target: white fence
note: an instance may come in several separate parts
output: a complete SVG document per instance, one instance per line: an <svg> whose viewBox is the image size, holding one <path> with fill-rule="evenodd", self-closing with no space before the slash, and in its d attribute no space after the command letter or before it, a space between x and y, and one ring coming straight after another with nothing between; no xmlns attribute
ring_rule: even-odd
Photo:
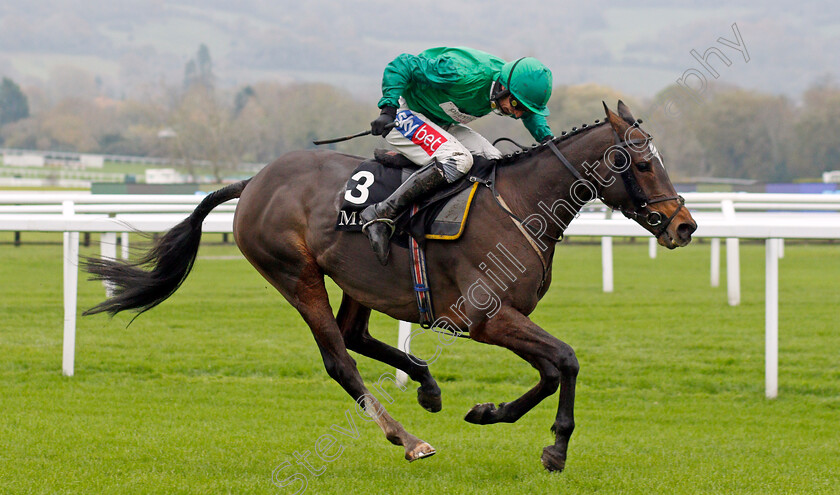
<svg viewBox="0 0 840 495"><path fill-rule="evenodd" d="M769 194L747 193L685 193L687 205L701 226L721 218L758 223L771 219L795 220L802 218L802 213L840 213L840 194ZM735 306L740 305L740 278L739 237L726 238L727 282L727 298L730 305ZM611 237L602 238L604 292L613 292ZM710 285L717 288L720 283L720 238L711 238ZM649 236L649 256L655 259L657 252L657 241ZM829 222L833 221L831 215L808 215ZM779 257L784 257L784 238L779 239Z"/></svg>
<svg viewBox="0 0 840 495"><path fill-rule="evenodd" d="M719 239L727 238L729 298L730 305L740 299L738 264L738 240L743 238L766 239L766 303L765 323L766 345L766 397L776 397L778 389L778 260L782 252L782 239L840 239L840 196L693 193L684 196L699 226L693 237L712 239L712 284L715 284L715 265L720 262ZM0 231L64 232L64 332L63 373L69 376L74 374L75 330L77 302L79 232L104 232L102 243L102 255L115 257L116 232L123 234L123 256L127 254L127 233L133 230L148 232L164 232L182 220L200 200L199 196L151 195L23 194L0 194ZM570 225L566 232L568 236L602 237L603 248L604 290L613 291L611 237L649 237L648 233L635 223L623 218L604 218L604 213L584 213ZM219 207L204 220L204 232L232 233L233 201ZM772 210L759 213L735 213L739 210ZM654 244L651 252L654 256L657 248ZM400 346L406 339L401 335Z"/></svg>

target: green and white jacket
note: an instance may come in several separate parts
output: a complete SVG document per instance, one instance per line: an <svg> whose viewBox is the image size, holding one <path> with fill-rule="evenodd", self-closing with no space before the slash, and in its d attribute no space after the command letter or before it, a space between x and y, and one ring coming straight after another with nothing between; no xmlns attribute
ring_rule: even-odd
<svg viewBox="0 0 840 495"><path fill-rule="evenodd" d="M378 104L379 108L386 106L399 107L399 98L404 97L408 107L425 115L437 125L444 126L456 123L465 124L491 112L490 99L491 86L499 77L502 66L507 62L486 52L464 47L440 47L426 50L418 55L401 54L386 66L382 82L382 97ZM544 116L529 113L521 119L526 128L537 142L553 134Z"/></svg>

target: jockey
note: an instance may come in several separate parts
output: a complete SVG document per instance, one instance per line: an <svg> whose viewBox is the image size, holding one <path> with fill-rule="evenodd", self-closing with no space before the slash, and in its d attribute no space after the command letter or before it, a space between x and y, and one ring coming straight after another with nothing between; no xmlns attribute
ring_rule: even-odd
<svg viewBox="0 0 840 495"><path fill-rule="evenodd" d="M379 102L380 116L371 123L372 135L382 135L396 150L421 167L388 198L363 210L360 215L363 227L380 262L387 264L394 219L416 200L466 175L473 165L472 153L490 159L500 158L501 154L490 142L465 124L492 112L520 119L537 143L553 137L545 118L550 113L546 106L552 91L552 75L549 69L533 57L524 57L510 63L482 51L462 47L456 48L441 47L427 50L417 55L401 54L386 66L382 82L382 97Z"/></svg>

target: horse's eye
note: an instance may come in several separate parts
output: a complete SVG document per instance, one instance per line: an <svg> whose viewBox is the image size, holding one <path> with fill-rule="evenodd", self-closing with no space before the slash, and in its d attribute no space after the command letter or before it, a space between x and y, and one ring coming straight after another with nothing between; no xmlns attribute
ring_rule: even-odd
<svg viewBox="0 0 840 495"><path fill-rule="evenodd" d="M648 162L641 162L637 163L637 168L641 171L646 171L650 169L650 163Z"/></svg>

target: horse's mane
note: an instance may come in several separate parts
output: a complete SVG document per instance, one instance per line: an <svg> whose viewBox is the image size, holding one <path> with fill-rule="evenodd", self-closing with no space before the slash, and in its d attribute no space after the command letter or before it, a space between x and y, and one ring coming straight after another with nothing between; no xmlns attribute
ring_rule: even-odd
<svg viewBox="0 0 840 495"><path fill-rule="evenodd" d="M530 156L535 153L540 151L547 147L549 140L541 144L533 144L530 148L505 155L496 161L498 165L508 165L516 163L525 158ZM581 124L581 127L573 127L571 131L563 131L560 135L555 137L551 140L556 144L563 142L573 137L589 131L596 128L607 124L607 121L595 120L594 124Z"/></svg>

